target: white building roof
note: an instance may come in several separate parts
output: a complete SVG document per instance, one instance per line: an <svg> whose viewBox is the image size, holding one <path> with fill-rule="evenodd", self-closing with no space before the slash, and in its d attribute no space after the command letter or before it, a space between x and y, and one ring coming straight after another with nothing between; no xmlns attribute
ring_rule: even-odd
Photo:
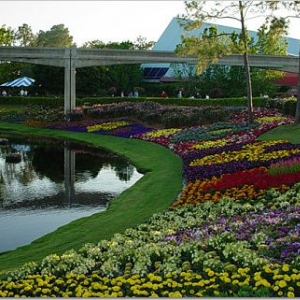
<svg viewBox="0 0 300 300"><path fill-rule="evenodd" d="M223 25L219 25L212 23L205 23L198 29L189 32L184 30L183 26L181 26L177 17L174 17L166 28L163 32L161 36L154 46L152 51L174 51L177 45L181 44L181 36L199 36L203 34L204 29L213 26L217 27L218 31L221 32L231 33L235 31L240 34L241 30L242 29ZM144 69L144 76L146 80L152 80L156 81L161 79L163 77L174 77L174 72L168 63L148 63L146 64L142 64L142 68ZM288 44L288 55L298 55L299 50L299 46L300 40L292 38L286 37ZM249 35L255 39L257 38L257 31L249 31Z"/></svg>

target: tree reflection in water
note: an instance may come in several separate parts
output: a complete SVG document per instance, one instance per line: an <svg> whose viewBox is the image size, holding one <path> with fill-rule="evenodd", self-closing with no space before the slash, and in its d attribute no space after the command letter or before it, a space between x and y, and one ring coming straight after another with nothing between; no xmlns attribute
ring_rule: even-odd
<svg viewBox="0 0 300 300"><path fill-rule="evenodd" d="M1 243L0 252L5 250L12 249L20 244L9 246L5 245L5 230L16 231L18 226L22 229L25 223L25 216L35 214L38 221L38 216L42 211L45 221L45 214L53 214L62 216L60 220L43 234L50 232L69 221L71 214L75 220L80 217L90 215L96 212L105 210L109 201L131 186L142 177L127 160L104 150L71 142L30 137L5 137L9 138L9 145L0 145L0 217L1 221L0 236ZM12 151L20 151L22 160L18 163L7 163L4 157ZM20 216L24 216L24 220L16 223L16 221ZM29 238L28 243L40 235ZM43 226L43 224L36 224L33 226Z"/></svg>

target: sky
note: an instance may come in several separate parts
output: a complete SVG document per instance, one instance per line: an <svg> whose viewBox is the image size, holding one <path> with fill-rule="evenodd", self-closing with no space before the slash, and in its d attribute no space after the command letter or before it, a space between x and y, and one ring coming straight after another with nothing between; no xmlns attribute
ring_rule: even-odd
<svg viewBox="0 0 300 300"><path fill-rule="evenodd" d="M73 38L73 42L79 47L86 42L97 40L104 42L103 43L128 41L135 42L139 36L145 38L147 42L152 41L156 42L160 37L165 29L174 17L185 12L184 0L154 0L150 1L142 0L99 0L89 1L85 0L69 1L65 1L59 0L55 1L45 0L47 1L5 0L0 0L0 26L10 27L15 30L23 24L27 24L32 28L33 33L37 33L41 30L46 31L50 30L53 25L64 24ZM299 26L300 28L300 20L295 19L291 22L289 36L295 38L300 39ZM254 30L257 23L249 24L248 29ZM238 24L230 24L228 23L223 25L239 27Z"/></svg>

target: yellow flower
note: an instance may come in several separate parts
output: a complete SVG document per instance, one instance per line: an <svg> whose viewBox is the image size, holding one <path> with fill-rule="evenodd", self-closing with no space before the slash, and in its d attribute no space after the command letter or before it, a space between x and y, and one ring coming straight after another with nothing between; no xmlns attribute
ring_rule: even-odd
<svg viewBox="0 0 300 300"><path fill-rule="evenodd" d="M287 286L287 284L285 280L280 280L278 284L280 288L283 288Z"/></svg>
<svg viewBox="0 0 300 300"><path fill-rule="evenodd" d="M24 291L28 291L32 289L33 287L30 285L28 285L24 287Z"/></svg>
<svg viewBox="0 0 300 300"><path fill-rule="evenodd" d="M174 292L170 292L169 295L170 298L182 298L182 294L178 291Z"/></svg>
<svg viewBox="0 0 300 300"><path fill-rule="evenodd" d="M261 123L268 123L276 121L283 121L288 120L288 118L284 116L264 116L266 117L261 117L256 119L256 122Z"/></svg>
<svg viewBox="0 0 300 300"><path fill-rule="evenodd" d="M115 129L119 127L125 126L131 124L128 122L124 121L121 121L117 122L108 122L100 124L93 125L91 126L87 126L87 132L91 132L101 130L111 130Z"/></svg>
<svg viewBox="0 0 300 300"><path fill-rule="evenodd" d="M266 287L270 287L271 285L266 279L262 279L258 281L255 283L255 286L260 286L261 285Z"/></svg>
<svg viewBox="0 0 300 300"><path fill-rule="evenodd" d="M0 297L7 297L7 292L5 291L1 291L0 289Z"/></svg>
<svg viewBox="0 0 300 300"><path fill-rule="evenodd" d="M268 266L264 266L263 268L266 273L272 273L273 272L271 268L269 267L271 266L266 265ZM265 245L265 244L264 243L264 245Z"/></svg>
<svg viewBox="0 0 300 300"><path fill-rule="evenodd" d="M287 295L287 297L291 298L295 297L295 294L292 292L288 292Z"/></svg>
<svg viewBox="0 0 300 300"><path fill-rule="evenodd" d="M82 295L83 298L87 298L91 297L91 293L87 291L85 291Z"/></svg>
<svg viewBox="0 0 300 300"><path fill-rule="evenodd" d="M182 129L175 128L172 128L168 129L164 129L152 131L144 134L143 136L146 137L154 138L157 137L173 135L173 134L178 132L182 130Z"/></svg>
<svg viewBox="0 0 300 300"><path fill-rule="evenodd" d="M288 264L284 264L282 267L282 269L284 272L288 272L289 270L289 265Z"/></svg>
<svg viewBox="0 0 300 300"><path fill-rule="evenodd" d="M122 291L118 291L117 295L119 296L117 297L124 297L124 295Z"/></svg>
<svg viewBox="0 0 300 300"><path fill-rule="evenodd" d="M236 279L235 278L232 282L233 285L238 285L239 283L240 282Z"/></svg>
<svg viewBox="0 0 300 300"><path fill-rule="evenodd" d="M223 280L227 283L230 283L231 281L231 279L227 277L223 278L226 280Z"/></svg>
<svg viewBox="0 0 300 300"><path fill-rule="evenodd" d="M203 281L203 280L200 281L196 284L200 287L203 287L205 285Z"/></svg>
<svg viewBox="0 0 300 300"><path fill-rule="evenodd" d="M277 275L273 275L273 280L282 279L283 277L284 276L279 274Z"/></svg>
<svg viewBox="0 0 300 300"><path fill-rule="evenodd" d="M145 297L149 296L149 295L148 291L144 291L146 290L140 292L141 296L147 296Z"/></svg>
<svg viewBox="0 0 300 300"><path fill-rule="evenodd" d="M42 293L46 295L46 294L50 294L51 292L51 290L47 288L43 288L42 291Z"/></svg>
<svg viewBox="0 0 300 300"><path fill-rule="evenodd" d="M275 285L273 288L273 289L275 292L279 290L279 286Z"/></svg>
<svg viewBox="0 0 300 300"><path fill-rule="evenodd" d="M249 276L243 281L241 281L237 284L240 286L249 285L250 283L250 277Z"/></svg>
<svg viewBox="0 0 300 300"><path fill-rule="evenodd" d="M113 286L112 289L115 293L116 292L120 290L120 287L118 286Z"/></svg>
<svg viewBox="0 0 300 300"><path fill-rule="evenodd" d="M63 285L64 283L65 282L61 279L56 279L55 282L55 284L59 285Z"/></svg>
<svg viewBox="0 0 300 300"><path fill-rule="evenodd" d="M83 286L84 285L88 286L89 284L89 282L86 278L83 282Z"/></svg>
<svg viewBox="0 0 300 300"><path fill-rule="evenodd" d="M137 290L138 288L138 286L132 285L130 288L131 291L133 292Z"/></svg>
<svg viewBox="0 0 300 300"><path fill-rule="evenodd" d="M294 274L294 273L290 275L291 280L294 281L298 281L300 278L300 274Z"/></svg>
<svg viewBox="0 0 300 300"><path fill-rule="evenodd" d="M155 292L151 292L150 296L148 297L153 298L159 298L159 294L158 296Z"/></svg>

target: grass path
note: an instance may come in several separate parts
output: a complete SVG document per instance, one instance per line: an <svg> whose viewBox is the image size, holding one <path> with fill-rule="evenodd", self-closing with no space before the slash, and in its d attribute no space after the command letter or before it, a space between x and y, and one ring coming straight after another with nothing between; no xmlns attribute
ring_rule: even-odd
<svg viewBox="0 0 300 300"><path fill-rule="evenodd" d="M176 199L182 188L182 163L181 158L162 146L144 141L99 135L90 133L78 133L66 131L35 128L9 123L0 123L0 133L39 135L45 137L54 137L82 142L107 149L127 158L144 176L133 186L111 201L108 210L88 217L81 218L59 228L55 231L36 240L29 245L21 247L13 251L0 253L0 274L10 269L14 269L21 266L26 262L37 261L52 253L61 254L70 249L78 250L85 243L96 243L100 240L110 238L116 233L122 233L126 228L130 228L147 221L152 215L165 209Z"/></svg>

